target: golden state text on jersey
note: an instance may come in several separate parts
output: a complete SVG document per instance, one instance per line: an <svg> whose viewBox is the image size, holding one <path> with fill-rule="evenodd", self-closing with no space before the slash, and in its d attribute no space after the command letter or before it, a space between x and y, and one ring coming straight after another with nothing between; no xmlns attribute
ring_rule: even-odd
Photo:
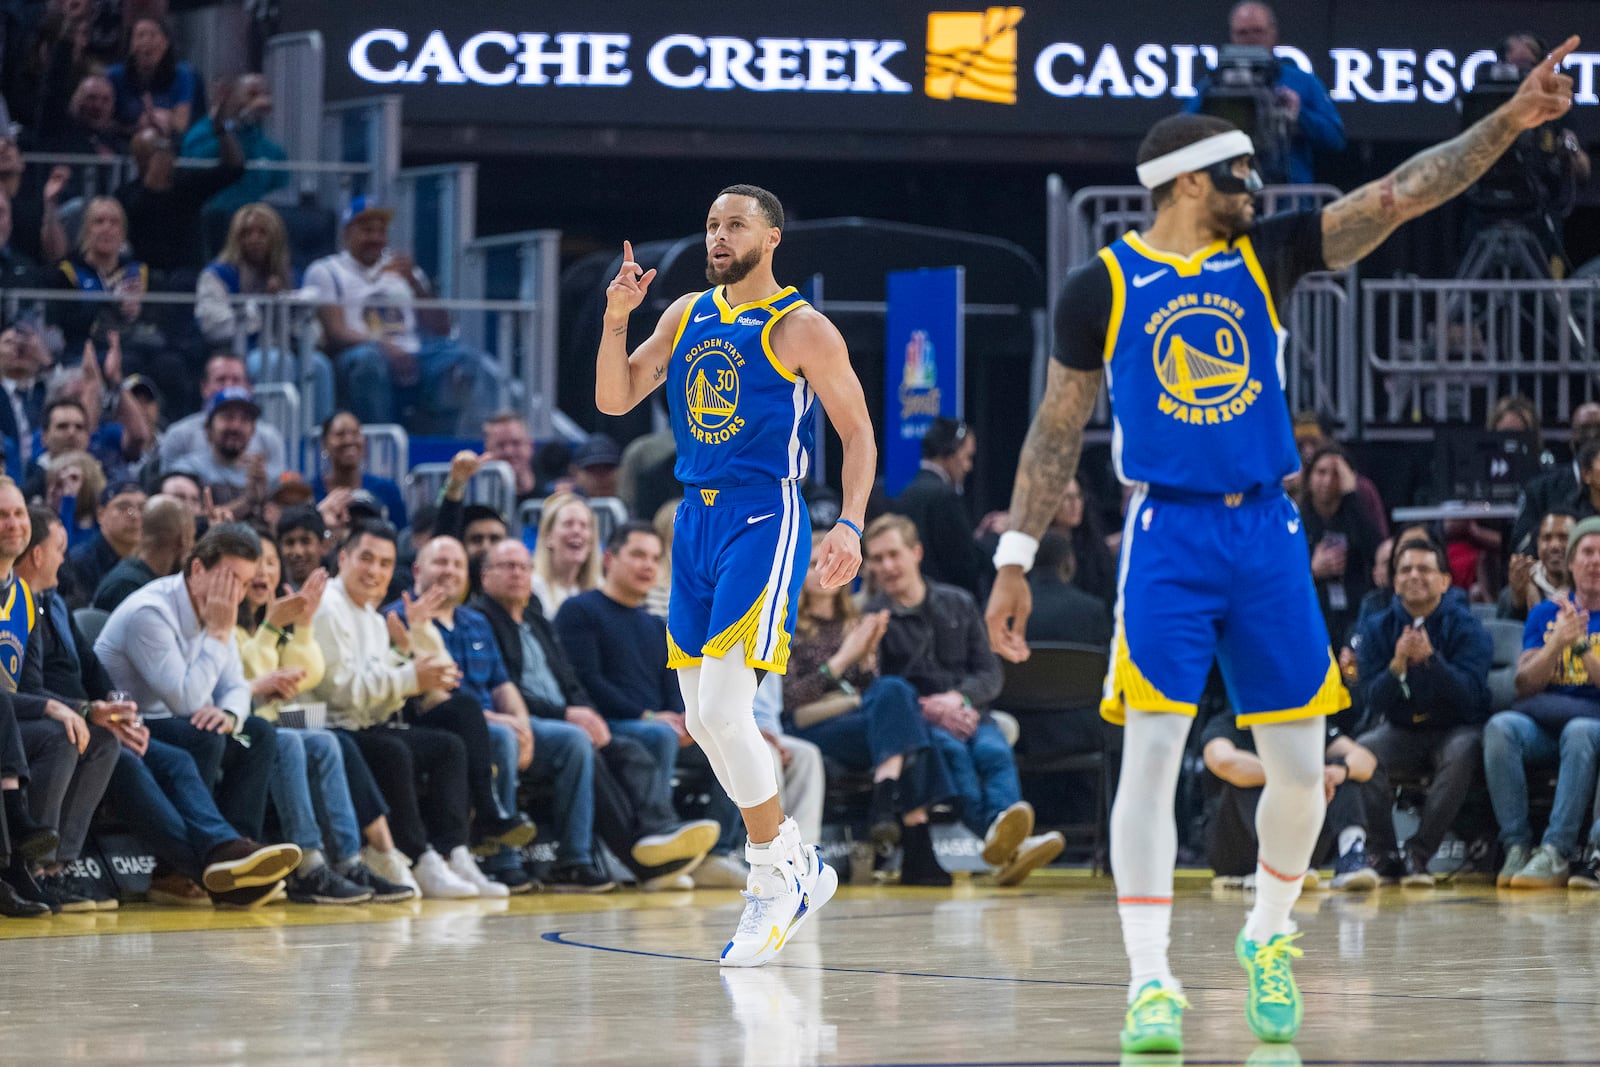
<svg viewBox="0 0 1600 1067"><path fill-rule="evenodd" d="M1112 299L1104 356L1114 418L1113 451L1120 475L1127 481L1152 483L1201 493L1235 493L1281 481L1300 465L1283 394L1283 350L1286 337L1264 273L1249 236L1210 245L1186 258L1155 250L1132 232L1099 253L1111 277Z"/></svg>
<svg viewBox="0 0 1600 1067"><path fill-rule="evenodd" d="M791 286L760 301L730 307L721 285L698 295L685 310L673 344L666 383L667 400L677 451L675 474L684 486L714 487L802 480L809 472L814 444L812 409L816 397L807 380L785 368L772 351L771 334L778 321L806 303Z"/></svg>

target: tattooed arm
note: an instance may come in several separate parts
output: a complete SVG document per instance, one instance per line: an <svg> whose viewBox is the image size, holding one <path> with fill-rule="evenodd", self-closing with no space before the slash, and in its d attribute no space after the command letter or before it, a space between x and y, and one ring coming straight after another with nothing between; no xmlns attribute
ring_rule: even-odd
<svg viewBox="0 0 1600 1067"><path fill-rule="evenodd" d="M1368 255L1400 225L1463 193L1504 153L1520 132L1564 115L1572 103L1572 78L1559 73L1560 64L1578 45L1578 37L1569 38L1531 72L1510 100L1455 138L1412 157L1387 176L1363 186L1329 205L1322 213L1323 254L1328 269L1340 270Z"/></svg>
<svg viewBox="0 0 1600 1067"><path fill-rule="evenodd" d="M627 413L661 384L665 376L674 339L695 294L687 294L674 301L662 315L650 337L629 355L626 345L629 315L642 303L650 283L657 274L655 268L643 273L634 259L630 243L624 242L623 265L607 289L607 302L596 363L596 407L605 414L620 415Z"/></svg>
<svg viewBox="0 0 1600 1067"><path fill-rule="evenodd" d="M1075 370L1053 360L1049 365L1046 393L1032 422L1019 459L1010 512L1010 528L1034 538L1041 537L1061 503L1078 466L1084 428L1100 392L1104 371ZM986 613L991 645L1000 656L1017 663L1027 658L1026 621L1031 611L1031 592L1021 566L1010 565L999 568Z"/></svg>

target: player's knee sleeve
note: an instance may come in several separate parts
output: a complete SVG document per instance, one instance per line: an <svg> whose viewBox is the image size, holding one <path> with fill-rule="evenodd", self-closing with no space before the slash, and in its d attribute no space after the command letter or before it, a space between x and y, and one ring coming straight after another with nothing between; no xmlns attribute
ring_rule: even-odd
<svg viewBox="0 0 1600 1067"><path fill-rule="evenodd" d="M1280 785L1286 790L1322 793L1324 779L1325 721L1318 717L1289 722L1257 725L1252 730L1258 756L1262 763L1268 786Z"/></svg>
<svg viewBox="0 0 1600 1067"><path fill-rule="evenodd" d="M700 701L701 667L685 667L677 670L679 688L685 705L685 727L690 735L704 747L704 736L705 730L700 718Z"/></svg>
<svg viewBox="0 0 1600 1067"><path fill-rule="evenodd" d="M722 762L717 773L731 799L741 808L754 807L778 795L778 784L769 749L756 724L752 708L757 685L755 671L743 662L742 656L736 652L722 658L708 657L701 662L698 719L706 738L701 744L709 759Z"/></svg>

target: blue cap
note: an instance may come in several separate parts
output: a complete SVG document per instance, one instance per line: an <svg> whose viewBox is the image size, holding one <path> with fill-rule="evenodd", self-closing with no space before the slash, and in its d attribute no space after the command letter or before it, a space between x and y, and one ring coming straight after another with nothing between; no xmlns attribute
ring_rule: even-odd
<svg viewBox="0 0 1600 1067"><path fill-rule="evenodd" d="M208 424L217 411L226 405L235 404L247 407L255 418L259 419L261 412L259 405L254 401L252 391L248 388L240 386L231 386L219 390L209 401L206 408L206 420Z"/></svg>
<svg viewBox="0 0 1600 1067"><path fill-rule="evenodd" d="M364 195L359 195L352 198L341 214L340 227L346 226L364 214L380 214L387 220L393 218L394 212L391 208L384 206L378 198Z"/></svg>

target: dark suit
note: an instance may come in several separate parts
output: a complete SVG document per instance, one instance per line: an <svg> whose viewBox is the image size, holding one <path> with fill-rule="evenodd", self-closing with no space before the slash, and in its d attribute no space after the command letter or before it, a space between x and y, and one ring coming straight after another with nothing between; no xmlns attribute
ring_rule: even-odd
<svg viewBox="0 0 1600 1067"><path fill-rule="evenodd" d="M981 600L992 580L992 566L973 536L972 522L962 496L937 472L923 467L896 499L892 510L909 518L915 525L923 545L922 573L925 578L962 588Z"/></svg>
<svg viewBox="0 0 1600 1067"><path fill-rule="evenodd" d="M1543 518L1553 507L1573 507L1577 504L1582 488L1574 475L1574 465L1569 463L1540 474L1528 482L1524 489L1513 528L1511 546L1513 552L1536 556L1536 542L1539 525Z"/></svg>
<svg viewBox="0 0 1600 1067"><path fill-rule="evenodd" d="M1068 642L1109 648L1112 635L1112 622L1105 604L1097 598L1072 585L1051 577L1040 575L1032 579L1033 606L1027 622L1026 637L1028 642Z"/></svg>

